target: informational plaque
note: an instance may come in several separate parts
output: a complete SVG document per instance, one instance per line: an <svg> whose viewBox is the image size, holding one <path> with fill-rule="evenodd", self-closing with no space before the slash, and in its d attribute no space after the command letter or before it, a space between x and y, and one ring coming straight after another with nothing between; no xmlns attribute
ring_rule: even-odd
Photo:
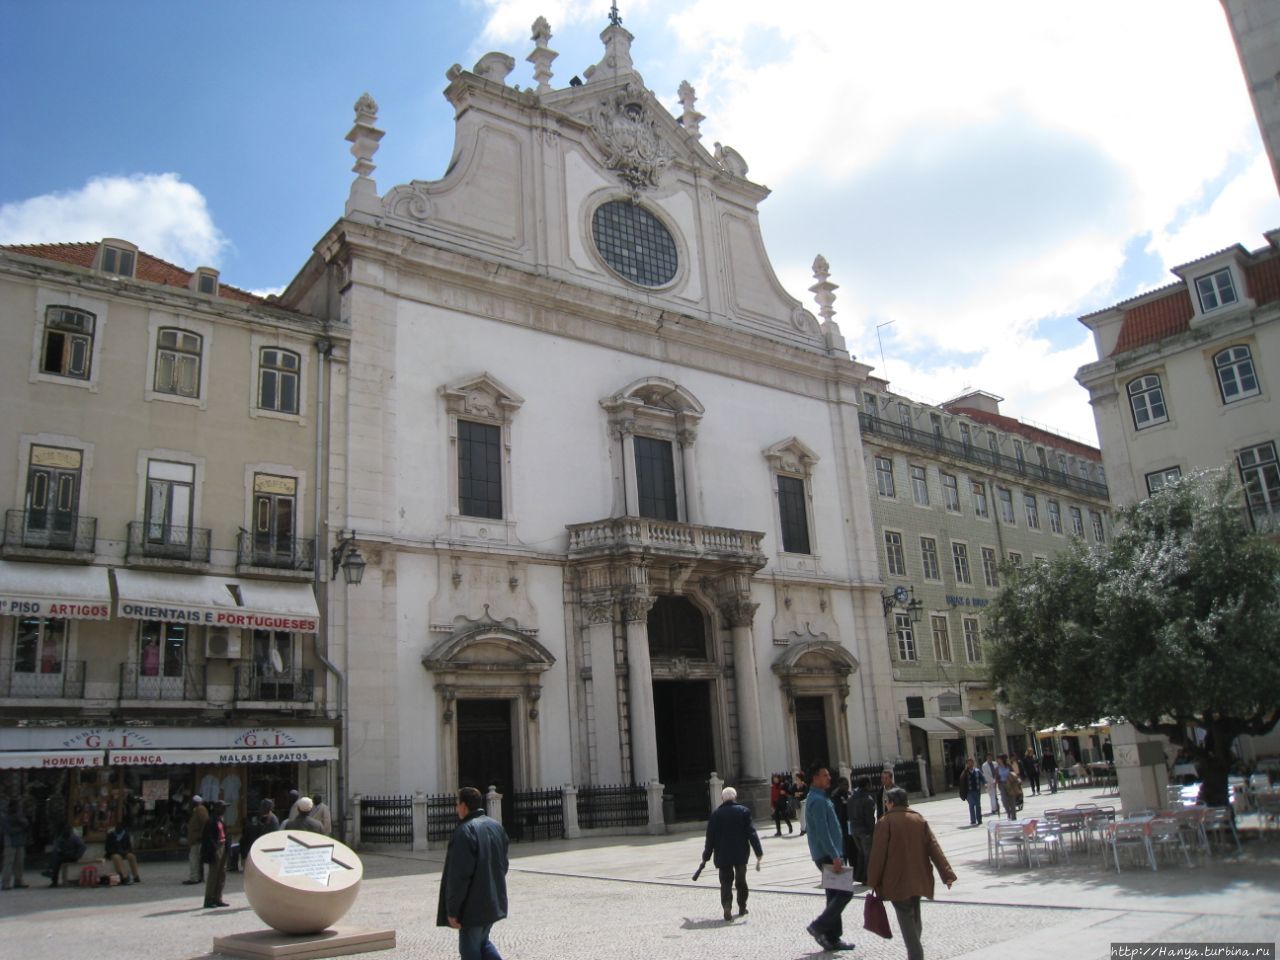
<svg viewBox="0 0 1280 960"><path fill-rule="evenodd" d="M352 869L334 858L334 844L331 842L313 846L307 844L295 834L286 837L284 848L278 851L263 851L278 860L280 864L279 877L306 876L325 886L329 885L330 874L336 871Z"/></svg>
<svg viewBox="0 0 1280 960"><path fill-rule="evenodd" d="M307 831L285 829L261 835L247 853L244 871L244 890L250 905L263 921L280 932L291 934L318 934L338 922L354 903L363 871L361 860L349 847L330 837Z"/></svg>

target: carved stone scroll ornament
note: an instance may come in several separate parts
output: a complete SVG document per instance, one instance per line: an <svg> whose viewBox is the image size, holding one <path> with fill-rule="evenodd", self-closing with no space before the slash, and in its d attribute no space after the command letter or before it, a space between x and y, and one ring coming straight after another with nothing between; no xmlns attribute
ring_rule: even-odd
<svg viewBox="0 0 1280 960"><path fill-rule="evenodd" d="M644 189L657 186L663 169L671 162L671 154L657 127L657 122L642 99L625 90L598 105L592 117L592 129L606 156L606 163L634 193Z"/></svg>

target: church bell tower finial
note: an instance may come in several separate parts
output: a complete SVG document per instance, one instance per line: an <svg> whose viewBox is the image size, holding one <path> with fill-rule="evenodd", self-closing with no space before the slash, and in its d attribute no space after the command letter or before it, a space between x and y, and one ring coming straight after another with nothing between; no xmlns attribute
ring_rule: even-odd
<svg viewBox="0 0 1280 960"><path fill-rule="evenodd" d="M611 4L609 16L610 23L615 26L621 26L623 22L618 10L616 2Z"/></svg>

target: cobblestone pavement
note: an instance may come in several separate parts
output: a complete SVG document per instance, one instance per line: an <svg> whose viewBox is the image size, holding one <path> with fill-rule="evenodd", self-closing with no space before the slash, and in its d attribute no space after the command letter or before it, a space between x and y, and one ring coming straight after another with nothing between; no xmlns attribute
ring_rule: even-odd
<svg viewBox="0 0 1280 960"><path fill-rule="evenodd" d="M1038 869L987 866L985 830L969 830L963 803L947 798L917 805L934 827L960 879L950 892L939 885L937 901L923 904L924 944L928 958L985 958L1027 954L1041 960L1106 958L1111 941L1275 941L1280 934L1280 836L1248 842L1243 856L1218 854L1192 867L1113 870L1096 855ZM751 873L750 915L727 925L721 918L715 875L709 870L696 885L689 880L702 852L698 833L656 837L618 837L512 846L511 917L495 927L494 940L507 960L576 960L580 958L801 958L822 956L803 928L820 911L822 900L803 837L765 838L764 870ZM16 957L176 960L209 957L213 936L261 928L232 874L225 893L231 909L201 911L201 888L181 886L184 863L143 864L145 883L128 887L50 890L33 870L26 877L31 889L0 893L4 955ZM366 875L358 902L344 924L397 929L398 947L372 956L390 959L456 957L456 934L434 927L441 853L364 853ZM898 959L905 955L899 937L881 941L861 930L861 898L847 909L846 937L859 945L853 956ZM1092 798L1075 790L1063 798L1028 798L1027 814Z"/></svg>

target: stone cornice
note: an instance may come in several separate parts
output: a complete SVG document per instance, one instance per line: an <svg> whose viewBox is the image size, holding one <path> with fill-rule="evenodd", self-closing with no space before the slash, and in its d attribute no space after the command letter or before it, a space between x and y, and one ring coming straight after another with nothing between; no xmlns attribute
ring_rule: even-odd
<svg viewBox="0 0 1280 960"><path fill-rule="evenodd" d="M869 368L841 353L834 355L804 348L700 317L651 306L578 284L422 243L400 233L350 221L339 221L318 247L335 257L344 247L394 273L369 290L393 292L396 297L450 310L461 311L630 353L639 353L636 333L647 337L646 351L654 360L739 378L733 364L746 364L755 383L831 402L831 382L848 385L851 393L843 401L854 405ZM365 282L357 271L351 281L359 286Z"/></svg>

